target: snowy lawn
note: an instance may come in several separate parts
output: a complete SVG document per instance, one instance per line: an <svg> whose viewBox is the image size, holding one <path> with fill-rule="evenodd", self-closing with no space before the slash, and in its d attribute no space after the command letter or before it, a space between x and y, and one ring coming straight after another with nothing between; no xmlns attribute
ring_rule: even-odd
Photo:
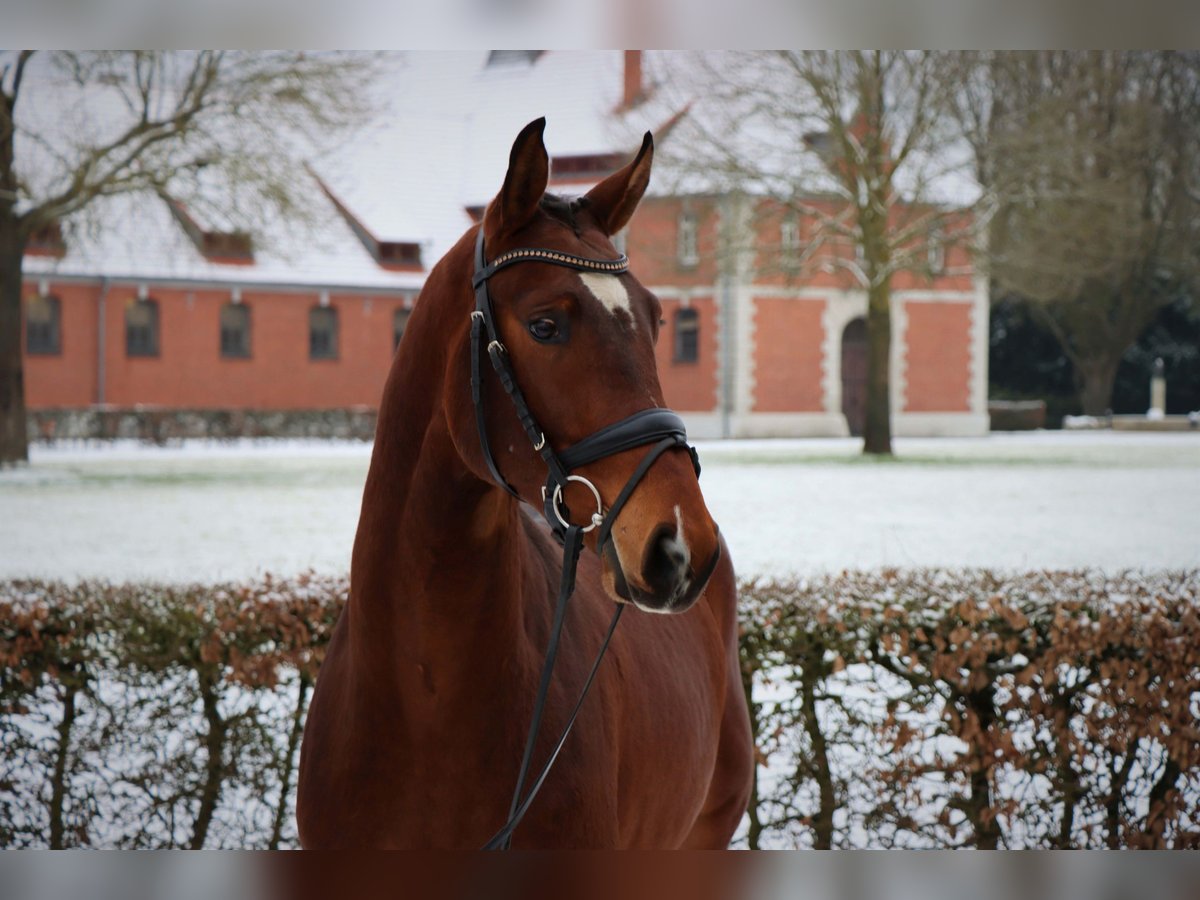
<svg viewBox="0 0 1200 900"><path fill-rule="evenodd" d="M858 455L859 441L833 439L702 442L703 488L741 574L779 575L882 566L979 566L1015 569L1079 567L1164 569L1195 566L1200 558L1200 434L1060 433L1051 432L970 439L898 439L895 461L869 461ZM247 442L192 442L165 449L123 444L34 448L30 467L0 472L0 576L92 577L214 581L269 572L287 575L309 568L332 573L347 570L370 448L366 443Z"/></svg>

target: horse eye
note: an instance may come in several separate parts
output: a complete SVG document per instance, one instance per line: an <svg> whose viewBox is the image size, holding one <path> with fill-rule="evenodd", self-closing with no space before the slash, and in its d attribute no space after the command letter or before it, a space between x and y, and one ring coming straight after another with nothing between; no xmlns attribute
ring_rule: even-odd
<svg viewBox="0 0 1200 900"><path fill-rule="evenodd" d="M529 324L529 331L535 339L543 342L552 340L559 335L558 325L553 318L540 318Z"/></svg>

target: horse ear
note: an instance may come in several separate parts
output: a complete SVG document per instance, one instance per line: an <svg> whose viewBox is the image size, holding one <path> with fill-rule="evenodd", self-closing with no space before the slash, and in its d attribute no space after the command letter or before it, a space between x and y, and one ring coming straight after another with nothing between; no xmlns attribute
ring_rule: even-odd
<svg viewBox="0 0 1200 900"><path fill-rule="evenodd" d="M502 234L514 232L529 221L536 212L548 182L549 162L543 139L546 118L542 117L525 126L515 140L510 155L509 165L502 189L488 207L484 218L485 238L491 240Z"/></svg>
<svg viewBox="0 0 1200 900"><path fill-rule="evenodd" d="M653 139L650 132L646 132L641 148L633 161L595 186L586 196L590 208L606 235L613 236L628 223L649 184L653 154Z"/></svg>

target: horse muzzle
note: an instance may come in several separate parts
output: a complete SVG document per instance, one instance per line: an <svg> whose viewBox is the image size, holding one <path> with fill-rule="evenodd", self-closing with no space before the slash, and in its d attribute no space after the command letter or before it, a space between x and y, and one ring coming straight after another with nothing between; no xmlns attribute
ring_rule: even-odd
<svg viewBox="0 0 1200 900"><path fill-rule="evenodd" d="M677 526L663 525L654 530L639 562L627 569L615 540L607 542L602 553L604 586L614 600L631 603L643 612L665 614L684 612L692 606L701 595L718 563L721 551L716 527L713 523L714 541L701 559L695 558L694 551Z"/></svg>

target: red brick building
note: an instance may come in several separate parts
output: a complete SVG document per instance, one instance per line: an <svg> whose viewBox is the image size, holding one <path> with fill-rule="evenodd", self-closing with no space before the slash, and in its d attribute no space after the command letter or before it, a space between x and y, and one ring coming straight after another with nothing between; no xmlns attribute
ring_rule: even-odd
<svg viewBox="0 0 1200 900"><path fill-rule="evenodd" d="M502 182L510 141L524 123L545 113L555 191L580 193L620 163L633 135L650 128L663 142L682 113L651 101L654 86L638 55L601 51L479 57L444 54L417 58L398 77L427 88L405 118L369 128L337 163L302 173L322 214L314 235L301 242L254 240L205 228L182 209L155 198L115 201L102 211L103 233L99 238L48 235L26 255L26 385L30 409L157 406L194 409L327 409L376 405L400 334L429 268L465 229ZM657 353L667 403L684 415L694 436L844 435L856 430L865 379L865 294L840 270L800 276L787 265L811 225L779 215L768 201L705 194L647 197L623 238L637 277L662 299L667 325ZM896 434L974 434L986 432L987 294L964 249L950 245L922 275L899 273L894 284L892 385Z"/></svg>

